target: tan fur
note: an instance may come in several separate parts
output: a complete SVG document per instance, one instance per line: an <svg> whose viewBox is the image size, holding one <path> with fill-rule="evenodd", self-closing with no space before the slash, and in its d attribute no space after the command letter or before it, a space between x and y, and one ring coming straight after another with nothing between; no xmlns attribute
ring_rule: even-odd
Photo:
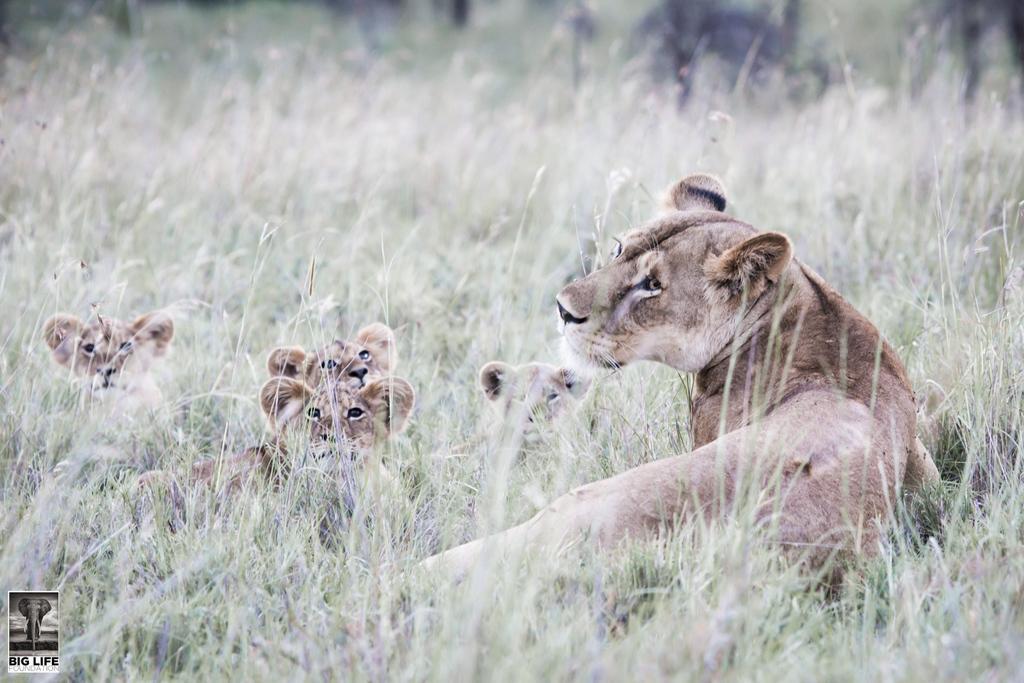
<svg viewBox="0 0 1024 683"><path fill-rule="evenodd" d="M315 388L326 378L336 381L342 381L355 388L361 387L373 378L392 374L399 360L393 331L381 323L372 323L359 331L353 341L337 340L320 349L308 352L298 346L278 347L268 355L267 366L270 377L300 378Z"/></svg>
<svg viewBox="0 0 1024 683"><path fill-rule="evenodd" d="M538 423L551 423L571 413L590 387L590 378L578 376L570 370L543 363L529 363L516 367L500 361L492 361L482 367L479 374L479 383L482 391L493 407L503 425L514 427L517 432L528 437L533 434Z"/></svg>
<svg viewBox="0 0 1024 683"><path fill-rule="evenodd" d="M585 535L606 546L693 519L727 514L752 486L756 510L786 554L818 567L832 556L873 555L902 486L915 487L938 480L938 472L916 437L914 399L902 364L874 326L804 264L792 258L788 239L776 233L763 233L718 211L684 209L662 215L624 237L620 254L604 267L565 287L557 296L567 354L580 368L620 367L639 360L654 360L696 375L691 421L695 448L691 453L659 460L577 489L557 499L525 523L500 534L460 546L425 561L428 566L443 564L460 576L469 570L485 547L554 550Z"/></svg>
<svg viewBox="0 0 1024 683"><path fill-rule="evenodd" d="M270 424L274 437L271 442L248 448L232 456L195 463L190 472L191 481L208 484L221 480L230 491L241 486L257 473L278 486L292 469L284 437L289 429L309 429L310 449L315 458L333 455L362 460L376 447L405 428L415 403L415 393L408 381L401 378L379 377L357 390L342 382L326 383L316 390L300 379L276 376L265 383L259 391L260 404ZM150 487L159 484L170 486L172 498L178 507L181 497L168 472L155 470L140 475L139 486Z"/></svg>
<svg viewBox="0 0 1024 683"><path fill-rule="evenodd" d="M767 287L776 283L790 262L792 255L792 248L788 238L780 233L763 233L732 247L719 256L709 258L704 265L704 273L707 278L710 292L722 292L730 298L737 297L745 292L750 301L760 296Z"/></svg>
<svg viewBox="0 0 1024 683"><path fill-rule="evenodd" d="M295 429L308 430L311 451L318 457L332 454L359 460L392 436L404 430L415 403L415 391L406 379L391 377L379 377L356 390L343 383L323 383L317 390L298 379L277 377L268 380L260 390L260 403L275 435L273 450L283 457L285 448L283 438L287 430ZM251 451L249 459L251 467L265 470L269 446ZM284 463L279 463L278 469L286 470Z"/></svg>
<svg viewBox="0 0 1024 683"><path fill-rule="evenodd" d="M712 210L723 211L726 206L726 195L724 187L720 180L713 175L700 173L688 176L669 187L662 201L662 210L667 212L697 210Z"/></svg>
<svg viewBox="0 0 1024 683"><path fill-rule="evenodd" d="M63 313L54 315L44 323L42 336L52 353L53 360L59 365L68 369L81 385L84 396L110 403L117 409L130 410L142 407L154 407L160 404L162 396L150 372L153 362L166 354L174 335L174 324L169 315L160 310L139 316L130 322L98 315L87 323L75 315Z"/></svg>

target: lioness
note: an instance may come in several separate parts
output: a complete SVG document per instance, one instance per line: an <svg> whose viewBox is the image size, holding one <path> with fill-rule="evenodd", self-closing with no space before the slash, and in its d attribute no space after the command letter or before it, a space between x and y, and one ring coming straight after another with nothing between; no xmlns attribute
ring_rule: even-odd
<svg viewBox="0 0 1024 683"><path fill-rule="evenodd" d="M99 315L87 323L77 316L65 313L56 314L48 319L43 326L43 337L52 353L52 357L57 364L68 369L79 379L84 395L113 404L116 409L129 410L138 407L154 407L161 402L161 393L150 373L153 362L167 353L174 334L174 325L170 316L161 310L139 316L130 322Z"/></svg>
<svg viewBox="0 0 1024 683"><path fill-rule="evenodd" d="M317 387L323 378L339 381L355 388L361 387L372 378L387 375L393 372L398 362L397 350L393 330L381 323L373 323L360 330L352 341L336 340L321 349L309 352L297 346L279 347L270 353L267 362L268 371L271 377L284 377L303 379L309 386Z"/></svg>
<svg viewBox="0 0 1024 683"><path fill-rule="evenodd" d="M740 493L754 488L758 519L777 522L772 533L788 554L820 567L830 556L872 555L902 486L910 490L939 478L934 464L916 439L914 398L903 365L875 327L809 268L793 257L789 238L777 232L761 233L725 214L725 194L716 179L702 175L682 179L668 190L662 214L618 240L609 263L566 287L555 297L568 357L581 368L619 368L636 361L653 360L696 375L692 423L695 451L656 461L565 493L526 522L494 536L467 543L424 561L427 566L442 564L461 576L474 565L485 545L555 549L586 534L605 546L692 519L728 513Z"/></svg>
<svg viewBox="0 0 1024 683"><path fill-rule="evenodd" d="M570 370L539 362L529 363L516 367L500 361L491 361L482 367L479 374L479 384L485 396L495 408L499 418L507 423L513 421L518 432L530 437L537 422L550 423L570 413L578 402L583 398L590 386L590 377L578 375Z"/></svg>

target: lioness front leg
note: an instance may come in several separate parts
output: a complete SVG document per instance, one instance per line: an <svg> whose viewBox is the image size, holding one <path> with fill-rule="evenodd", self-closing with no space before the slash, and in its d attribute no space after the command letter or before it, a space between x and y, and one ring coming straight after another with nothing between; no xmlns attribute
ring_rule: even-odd
<svg viewBox="0 0 1024 683"><path fill-rule="evenodd" d="M732 499L734 473L742 456L739 448L730 449L716 442L689 454L664 459L641 466L610 478L579 487L559 497L526 522L501 532L456 547L427 559L422 564L425 568L443 566L460 580L475 566L482 552L489 548L497 552L556 552L585 536L602 545L612 545L626 537L643 535L686 516L697 499L703 507L714 502L714 491L723 490L728 501ZM721 480L714 476L715 460L724 465L720 470L724 476ZM695 460L703 464L695 467ZM725 486L716 486L720 480Z"/></svg>
<svg viewBox="0 0 1024 683"><path fill-rule="evenodd" d="M817 565L833 554L856 548L867 554L874 553L877 520L888 512L895 497L897 477L889 456L898 445L886 437L892 431L872 421L863 405L834 400L828 395L808 393L766 424L738 429L686 455L657 460L610 478L582 486L560 497L526 522L508 530L454 548L423 561L424 567L444 566L460 579L474 567L485 547L498 552L555 552L584 536L608 547L626 538L643 536L692 518L696 512L708 517L730 513L739 487L750 485L757 501L755 512L760 522L775 514L774 536L788 555L808 558Z"/></svg>

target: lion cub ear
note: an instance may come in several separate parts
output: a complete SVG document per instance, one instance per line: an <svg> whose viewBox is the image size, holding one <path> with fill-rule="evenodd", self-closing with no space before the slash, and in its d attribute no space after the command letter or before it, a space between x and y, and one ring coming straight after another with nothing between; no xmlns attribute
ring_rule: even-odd
<svg viewBox="0 0 1024 683"><path fill-rule="evenodd" d="M373 416L375 426L381 427L387 436L399 433L405 428L415 403L415 393L411 384L403 378L389 377L381 377L370 382L359 391L360 396L367 402Z"/></svg>
<svg viewBox="0 0 1024 683"><path fill-rule="evenodd" d="M135 343L141 345L151 345L153 355L159 357L166 353L174 334L174 324L172 318L166 313L162 311L154 311L138 317L131 323L130 327Z"/></svg>
<svg viewBox="0 0 1024 683"><path fill-rule="evenodd" d="M43 337L53 354L54 361L62 365L67 364L74 352L75 342L81 334L85 326L83 321L75 315L61 313L52 316L45 323L43 327Z"/></svg>
<svg viewBox="0 0 1024 683"><path fill-rule="evenodd" d="M377 363L381 367L383 374L394 370L398 362L398 357L394 333L388 326L381 323L373 323L359 330L356 336L356 341L369 349Z"/></svg>
<svg viewBox="0 0 1024 683"><path fill-rule="evenodd" d="M479 372L479 384L486 397L491 401L495 401L505 395L517 385L517 373L515 367L500 361L493 361L484 365Z"/></svg>
<svg viewBox="0 0 1024 683"><path fill-rule="evenodd" d="M301 413L306 403L314 394L314 390L303 381L293 378L277 376L270 379L262 386L259 393L261 406L273 429L277 431Z"/></svg>
<svg viewBox="0 0 1024 683"><path fill-rule="evenodd" d="M764 291L770 283L776 283L792 259L792 247L788 238L780 233L770 232L756 235L730 248L720 255L711 257L704 263L704 271L712 287L726 293L727 297L731 299L737 297L746 290L748 301L752 301Z"/></svg>
<svg viewBox="0 0 1024 683"><path fill-rule="evenodd" d="M662 201L662 211L688 211L701 209L719 211L724 211L726 207L726 193L722 183L716 176L700 173L687 176L668 188Z"/></svg>
<svg viewBox="0 0 1024 683"><path fill-rule="evenodd" d="M293 346L289 347L279 347L272 350L267 359L267 368L271 377L277 377L298 378L304 374L304 365L307 355L301 347Z"/></svg>

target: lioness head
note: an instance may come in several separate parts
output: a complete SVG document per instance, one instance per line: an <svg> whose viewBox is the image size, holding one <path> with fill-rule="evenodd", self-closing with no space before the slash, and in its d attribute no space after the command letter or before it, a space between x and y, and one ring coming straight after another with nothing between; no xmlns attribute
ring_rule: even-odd
<svg viewBox="0 0 1024 683"><path fill-rule="evenodd" d="M98 315L88 323L74 315L64 313L53 315L43 326L43 337L50 349L55 362L69 369L86 383L86 388L98 396L114 390L132 390L145 378L154 360L166 354L174 334L173 320L165 312L157 311L142 315L129 322Z"/></svg>
<svg viewBox="0 0 1024 683"><path fill-rule="evenodd" d="M357 389L341 382L325 382L315 387L298 378L288 377L274 377L267 381L260 390L260 404L275 433L282 436L289 429L308 429L314 451L321 452L334 449L353 454L367 451L404 429L415 403L415 393L408 380L388 376L375 378Z"/></svg>
<svg viewBox="0 0 1024 683"><path fill-rule="evenodd" d="M552 421L570 412L589 389L590 380L578 376L570 370L543 363L530 363L516 367L500 361L492 361L482 367L479 374L479 384L486 398L495 406L500 417L506 420L522 414L529 424Z"/></svg>
<svg viewBox="0 0 1024 683"><path fill-rule="evenodd" d="M617 368L638 360L660 361L685 372L698 372L723 351L736 332L740 309L749 307L778 282L791 260L792 250L788 237L778 233L762 233L721 213L726 201L722 186L708 175L686 177L668 189L663 214L618 239L607 264L563 288L556 298L568 357L583 367Z"/></svg>
<svg viewBox="0 0 1024 683"><path fill-rule="evenodd" d="M317 387L325 377L358 389L375 377L383 376L392 372L397 364L397 352L393 330L380 323L373 323L360 330L352 341L336 340L321 349L309 352L297 346L276 348L270 354L266 363L271 377L285 377L301 379L311 386Z"/></svg>

